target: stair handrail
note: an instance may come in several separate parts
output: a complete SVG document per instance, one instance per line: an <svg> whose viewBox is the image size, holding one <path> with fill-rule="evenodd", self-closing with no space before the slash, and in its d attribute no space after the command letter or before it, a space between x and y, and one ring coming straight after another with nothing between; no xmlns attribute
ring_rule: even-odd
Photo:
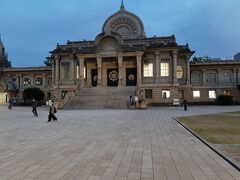
<svg viewBox="0 0 240 180"><path fill-rule="evenodd" d="M81 89L81 84L79 83L76 89L73 89L73 91L68 91L63 100L63 106L65 106L65 105L71 98L72 97L77 95Z"/></svg>

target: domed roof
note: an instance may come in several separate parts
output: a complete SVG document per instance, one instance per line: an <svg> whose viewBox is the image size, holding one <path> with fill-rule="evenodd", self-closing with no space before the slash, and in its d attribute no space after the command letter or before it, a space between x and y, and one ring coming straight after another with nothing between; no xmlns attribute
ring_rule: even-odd
<svg viewBox="0 0 240 180"><path fill-rule="evenodd" d="M126 11L124 6L123 3L119 11L110 16L105 22L102 28L102 32L106 33L115 32L119 34L123 39L143 38L147 37L146 36L144 31L144 27L143 23L140 18L136 15L130 12Z"/></svg>

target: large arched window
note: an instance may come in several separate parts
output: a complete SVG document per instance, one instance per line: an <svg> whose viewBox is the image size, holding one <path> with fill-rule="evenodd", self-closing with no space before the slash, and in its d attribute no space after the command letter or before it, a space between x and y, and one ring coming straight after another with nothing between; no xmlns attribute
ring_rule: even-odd
<svg viewBox="0 0 240 180"><path fill-rule="evenodd" d="M184 71L182 66L178 65L177 68L177 78L179 79L183 79Z"/></svg>

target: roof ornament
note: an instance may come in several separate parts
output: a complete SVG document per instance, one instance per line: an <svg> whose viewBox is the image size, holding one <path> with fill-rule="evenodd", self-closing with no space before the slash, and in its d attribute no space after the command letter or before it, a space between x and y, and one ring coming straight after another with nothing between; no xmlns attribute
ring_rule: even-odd
<svg viewBox="0 0 240 180"><path fill-rule="evenodd" d="M120 10L125 10L125 8L123 0L122 0Z"/></svg>

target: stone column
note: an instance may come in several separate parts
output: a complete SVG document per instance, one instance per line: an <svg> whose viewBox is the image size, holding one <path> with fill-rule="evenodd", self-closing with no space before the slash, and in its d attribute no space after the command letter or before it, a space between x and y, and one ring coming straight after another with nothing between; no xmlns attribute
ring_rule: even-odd
<svg viewBox="0 0 240 180"><path fill-rule="evenodd" d="M231 84L236 85L237 85L237 68L234 68L233 71L233 83Z"/></svg>
<svg viewBox="0 0 240 180"><path fill-rule="evenodd" d="M221 73L222 69L220 68L218 68L217 71L217 85L220 85L221 84L220 80L221 82Z"/></svg>
<svg viewBox="0 0 240 180"><path fill-rule="evenodd" d="M59 74L60 70L60 64L59 66L60 62L59 56L55 56L56 68L55 74L56 72L55 78L56 76L55 80L55 84L58 85L59 83L59 78L60 72Z"/></svg>
<svg viewBox="0 0 240 180"><path fill-rule="evenodd" d="M43 76L42 80L43 78L42 87L45 88L46 88L46 74L44 72Z"/></svg>
<svg viewBox="0 0 240 180"><path fill-rule="evenodd" d="M55 61L53 61L52 64L52 84L55 84Z"/></svg>
<svg viewBox="0 0 240 180"><path fill-rule="evenodd" d="M19 90L23 88L23 81L22 74L19 74Z"/></svg>
<svg viewBox="0 0 240 180"><path fill-rule="evenodd" d="M98 56L97 59L97 63L98 75L97 86L101 86L102 84L101 80L102 82L102 57Z"/></svg>
<svg viewBox="0 0 240 180"><path fill-rule="evenodd" d="M187 59L186 70L187 75L186 73L187 86L188 85L190 85L190 64L189 59Z"/></svg>
<svg viewBox="0 0 240 180"><path fill-rule="evenodd" d="M202 84L204 85L208 84L206 82L206 69L202 69Z"/></svg>
<svg viewBox="0 0 240 180"><path fill-rule="evenodd" d="M118 75L119 73L118 78L118 85L119 87L123 86L123 59L122 55L118 55Z"/></svg>
<svg viewBox="0 0 240 180"><path fill-rule="evenodd" d="M76 75L75 77L76 74L75 73L75 67L74 69L75 65L75 61L73 53L72 55L70 55L71 62L70 65L70 79L71 81L75 80Z"/></svg>
<svg viewBox="0 0 240 180"><path fill-rule="evenodd" d="M159 52L155 52L155 63L156 61L155 68L155 76L157 80L159 80L160 76L160 53ZM159 84L159 81L157 81L158 82Z"/></svg>
<svg viewBox="0 0 240 180"><path fill-rule="evenodd" d="M80 81L80 85L83 89L84 85L84 58L83 57L79 57L79 69Z"/></svg>
<svg viewBox="0 0 240 180"><path fill-rule="evenodd" d="M20 83L19 74L16 74L16 88L19 89L20 89Z"/></svg>
<svg viewBox="0 0 240 180"><path fill-rule="evenodd" d="M34 74L31 74L31 84L32 88L34 86L36 86L35 81Z"/></svg>
<svg viewBox="0 0 240 180"><path fill-rule="evenodd" d="M172 72L173 80L173 84L176 84L177 82L177 51L173 51L173 59L172 63L173 61L172 66Z"/></svg>
<svg viewBox="0 0 240 180"><path fill-rule="evenodd" d="M240 68L238 68L237 75L237 84L240 85Z"/></svg>
<svg viewBox="0 0 240 180"><path fill-rule="evenodd" d="M142 58L143 52L139 52L141 51L137 52L136 51L137 66L137 83L138 87L140 87L142 82Z"/></svg>

